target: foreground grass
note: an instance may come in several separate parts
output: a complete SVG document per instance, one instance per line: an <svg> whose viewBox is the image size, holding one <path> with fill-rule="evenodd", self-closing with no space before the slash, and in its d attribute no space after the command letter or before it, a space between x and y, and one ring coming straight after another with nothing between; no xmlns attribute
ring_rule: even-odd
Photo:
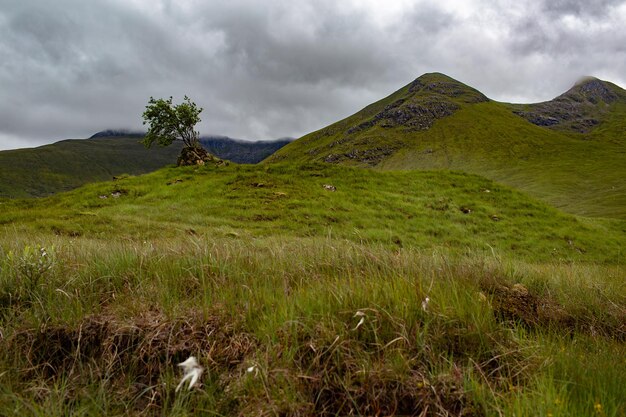
<svg viewBox="0 0 626 417"><path fill-rule="evenodd" d="M626 292L624 288L624 266L552 262L532 263L496 256L451 254L444 251L395 248L328 237L203 238L195 236L141 241L76 238L35 233L7 235L0 242L0 296L1 304L0 409L6 415L390 415L623 416L626 412L623 394L626 371ZM179 377L175 364L193 353L207 369L200 389L174 394ZM422 302L427 296L431 301L424 312Z"/></svg>
<svg viewBox="0 0 626 417"><path fill-rule="evenodd" d="M371 171L324 165L276 165L256 167L230 165L162 170L149 175L96 184L45 199L0 201L0 415L307 415L624 416L626 411L622 393L626 374L626 293L624 281L625 222L573 217L481 177L455 173ZM175 364L194 354L206 369L200 388L174 393L180 374Z"/></svg>

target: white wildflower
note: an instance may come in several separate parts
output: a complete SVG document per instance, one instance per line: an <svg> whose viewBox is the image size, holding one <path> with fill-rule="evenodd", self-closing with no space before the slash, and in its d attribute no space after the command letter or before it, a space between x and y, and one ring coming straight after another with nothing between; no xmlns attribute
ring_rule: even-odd
<svg viewBox="0 0 626 417"><path fill-rule="evenodd" d="M189 384L188 389L190 389L197 383L201 376L204 370L204 368L200 366L194 356L190 356L187 360L183 362L178 364L178 366L182 367L184 374L182 379L176 388L176 393L181 388L185 381L190 380Z"/></svg>
<svg viewBox="0 0 626 417"><path fill-rule="evenodd" d="M359 310L354 314L353 318L354 317L360 317L360 319L358 323L352 330L353 331L357 330L365 321L366 315L363 311Z"/></svg>
<svg viewBox="0 0 626 417"><path fill-rule="evenodd" d="M254 376L258 376L259 370L259 369L257 365L253 365L247 368L246 367L246 372L250 374L254 373Z"/></svg>

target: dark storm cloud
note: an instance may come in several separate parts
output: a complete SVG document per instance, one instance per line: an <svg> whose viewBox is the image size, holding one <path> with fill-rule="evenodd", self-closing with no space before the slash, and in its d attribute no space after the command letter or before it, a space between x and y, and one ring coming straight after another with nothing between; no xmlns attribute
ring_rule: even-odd
<svg viewBox="0 0 626 417"><path fill-rule="evenodd" d="M0 148L47 142L68 137L84 137L103 128L141 128L141 114L149 97L189 96L204 108L202 133L219 133L239 137L264 139L288 135L298 136L340 119L381 98L425 72L441 71L476 87L493 98L507 100L547 99L561 92L581 75L592 74L623 84L626 67L624 21L626 14L625 2L601 1L590 3L572 0L519 3L515 2L402 0L384 5L376 1L342 1L318 0L257 2L252 0L200 1L96 0L18 1L0 0Z"/></svg>

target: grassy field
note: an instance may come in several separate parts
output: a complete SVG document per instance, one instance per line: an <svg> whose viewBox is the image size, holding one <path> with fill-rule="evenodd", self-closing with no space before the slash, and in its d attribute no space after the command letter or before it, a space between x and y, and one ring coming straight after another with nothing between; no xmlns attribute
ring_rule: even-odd
<svg viewBox="0 0 626 417"><path fill-rule="evenodd" d="M457 170L480 175L516 188L565 211L590 217L604 217L626 219L626 125L626 93L617 86L609 86L620 99L608 105L597 106L595 117L602 122L586 133L536 126L513 112L510 104L477 99L475 90L441 74L427 74L418 79L424 84L444 85L447 90L442 94L430 90L414 91L411 84L339 122L305 136L283 148L269 158L266 162L287 161L305 162L320 161L385 170ZM411 125L429 115L429 110L442 108L456 108L452 113L440 118L431 117L432 125L426 128Z"/></svg>
<svg viewBox="0 0 626 417"><path fill-rule="evenodd" d="M506 252L522 258L537 260L562 260L615 262L621 255L620 249L626 244L626 223L618 220L593 220L567 215L511 189L475 175L450 172L380 172L322 164L298 165L283 164L267 166L215 166L196 168L168 168L140 177L127 177L111 182L91 184L69 193L44 199L4 201L0 222L19 232L37 230L70 236L141 239L174 237L186 234L225 237L234 235L255 237L273 235L304 237L328 235L364 243L382 244L392 248L407 246L423 249L443 248L455 251ZM324 185L335 186L335 191L325 190Z"/></svg>
<svg viewBox="0 0 626 417"><path fill-rule="evenodd" d="M514 190L475 175L450 172L383 172L330 165L295 165L169 167L148 175L95 184L44 199L3 201L0 208L0 415L303 415L625 416L623 388L626 384L626 299L624 255L626 224L620 220L589 219L566 214ZM206 369L199 388L174 392L181 375L175 364L194 354Z"/></svg>

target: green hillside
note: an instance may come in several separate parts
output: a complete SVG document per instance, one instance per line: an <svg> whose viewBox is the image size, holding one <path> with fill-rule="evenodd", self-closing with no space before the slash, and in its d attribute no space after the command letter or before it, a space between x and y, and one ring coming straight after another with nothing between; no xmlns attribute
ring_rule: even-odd
<svg viewBox="0 0 626 417"><path fill-rule="evenodd" d="M146 176L125 178L112 182L88 185L72 192L36 201L4 202L0 224L8 224L12 229L41 230L71 236L139 239L192 234L225 236L236 235L257 236L280 235L302 237L330 234L343 239L380 244L392 247L444 248L462 252L466 250L493 251L534 259L559 259L616 261L626 242L621 223L595 221L569 216L513 190L477 176L450 172L382 172L329 165L294 166L290 165L269 165L256 167L168 168ZM323 185L332 185L337 191L325 190Z"/></svg>
<svg viewBox="0 0 626 417"><path fill-rule="evenodd" d="M522 190L566 211L587 216L626 218L626 108L626 92L615 85L590 78L553 101L534 105L513 105L489 100L479 92L442 74L426 74L386 98L339 122L305 136L280 150L265 161L320 161L387 170L410 169L450 169L479 174Z"/></svg>
<svg viewBox="0 0 626 417"><path fill-rule="evenodd" d="M181 146L162 147L147 150L137 137L110 137L81 140L66 140L35 148L4 151L0 152L0 197L38 197L72 189L89 182L111 180L115 175L126 174L135 175L153 171L169 164L175 164Z"/></svg>
<svg viewBox="0 0 626 417"><path fill-rule="evenodd" d="M46 198L0 201L0 414L13 416L188 415L323 416L348 415L561 416L623 416L626 410L623 394L626 371L626 307L625 270L626 224L623 220L591 219L567 214L511 188L472 174L444 171L382 171L322 164L208 165L200 167L168 167L146 175L93 184ZM183 374L177 365L193 354L204 369L197 386L175 390Z"/></svg>

